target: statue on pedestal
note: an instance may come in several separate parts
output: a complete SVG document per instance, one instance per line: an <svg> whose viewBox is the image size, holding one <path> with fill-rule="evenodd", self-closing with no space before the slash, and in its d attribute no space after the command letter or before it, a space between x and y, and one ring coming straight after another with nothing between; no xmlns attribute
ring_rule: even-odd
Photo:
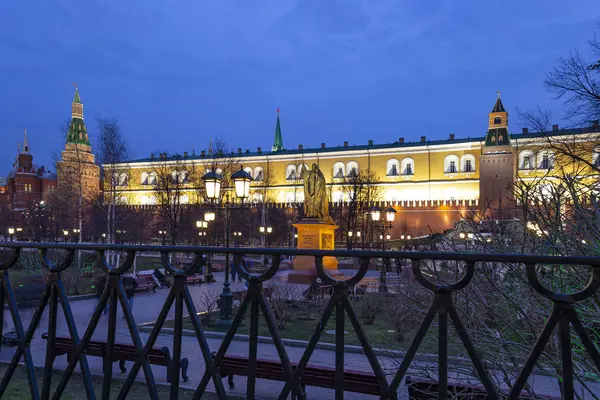
<svg viewBox="0 0 600 400"><path fill-rule="evenodd" d="M334 225L335 224L332 218L330 217L328 208L329 203L325 178L322 172L316 163L313 163L311 169L304 175L304 213L306 218L311 218L318 219L328 224Z"/></svg>

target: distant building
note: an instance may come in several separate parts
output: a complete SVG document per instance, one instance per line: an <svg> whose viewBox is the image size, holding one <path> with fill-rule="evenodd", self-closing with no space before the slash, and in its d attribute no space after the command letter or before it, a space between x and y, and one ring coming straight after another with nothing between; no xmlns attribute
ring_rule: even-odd
<svg viewBox="0 0 600 400"><path fill-rule="evenodd" d="M19 149L13 166L7 177L0 178L0 205L13 211L20 210L30 210L42 201L46 201L48 197L56 187L57 183L56 174L52 173L46 166L36 166L33 162L33 156L30 151L27 136L27 132L25 129L23 143L19 145Z"/></svg>

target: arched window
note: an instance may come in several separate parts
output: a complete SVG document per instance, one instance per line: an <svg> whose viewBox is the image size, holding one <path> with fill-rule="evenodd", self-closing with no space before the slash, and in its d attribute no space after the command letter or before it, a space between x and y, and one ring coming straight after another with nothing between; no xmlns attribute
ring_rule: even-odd
<svg viewBox="0 0 600 400"><path fill-rule="evenodd" d="M535 155L532 151L528 150L524 150L519 153L519 169L522 170L530 170L535 169L536 165L535 159Z"/></svg>
<svg viewBox="0 0 600 400"><path fill-rule="evenodd" d="M471 154L464 154L461 158L460 162L461 168L461 172L468 173L476 172L475 171L475 156Z"/></svg>
<svg viewBox="0 0 600 400"><path fill-rule="evenodd" d="M251 176L253 176L253 171L251 167L244 167L244 169L243 170Z"/></svg>
<svg viewBox="0 0 600 400"><path fill-rule="evenodd" d="M293 203L297 201L296 194L297 193L291 192L286 192L285 197L285 202L288 203Z"/></svg>
<svg viewBox="0 0 600 400"><path fill-rule="evenodd" d="M128 198L125 196L121 196L119 200L119 204L123 205L127 205L128 203Z"/></svg>
<svg viewBox="0 0 600 400"><path fill-rule="evenodd" d="M308 171L308 165L306 164L299 164L297 168L297 177L298 179L302 179L304 178L304 174Z"/></svg>
<svg viewBox="0 0 600 400"><path fill-rule="evenodd" d="M189 204L189 196L184 194L180 196L179 201L180 204Z"/></svg>
<svg viewBox="0 0 600 400"><path fill-rule="evenodd" d="M500 116L496 116L494 119L494 125L501 125L502 121L501 117Z"/></svg>
<svg viewBox="0 0 600 400"><path fill-rule="evenodd" d="M541 169L549 170L553 168L554 158L554 154L552 151L548 150L543 150L538 153L537 158L538 164L538 168Z"/></svg>
<svg viewBox="0 0 600 400"><path fill-rule="evenodd" d="M155 185L157 182L157 173L155 172L151 172L149 175L148 184L151 185Z"/></svg>
<svg viewBox="0 0 600 400"><path fill-rule="evenodd" d="M341 179L344 178L345 174L344 172L345 168L344 163L342 162L337 162L334 164L333 171L333 177L337 179Z"/></svg>
<svg viewBox="0 0 600 400"><path fill-rule="evenodd" d="M407 157L402 159L401 166L401 174L404 176L409 176L414 175L414 161L411 157Z"/></svg>
<svg viewBox="0 0 600 400"><path fill-rule="evenodd" d="M290 181L292 180L296 180L296 166L292 164L291 164L286 167L286 180Z"/></svg>
<svg viewBox="0 0 600 400"><path fill-rule="evenodd" d="M222 176L223 174L223 169L221 168L216 168L216 173Z"/></svg>
<svg viewBox="0 0 600 400"><path fill-rule="evenodd" d="M387 162L386 170L387 172L387 176L398 176L400 173L400 164L398 160L396 159L389 159Z"/></svg>
<svg viewBox="0 0 600 400"><path fill-rule="evenodd" d="M594 166L600 168L600 146L598 146L594 148L592 154L592 162Z"/></svg>
<svg viewBox="0 0 600 400"><path fill-rule="evenodd" d="M459 158L455 155L449 155L445 157L444 164L444 172L447 173L457 173L458 171Z"/></svg>
<svg viewBox="0 0 600 400"><path fill-rule="evenodd" d="M340 202L344 201L344 194L342 191L338 190L334 191L333 190L332 196L333 194L333 202Z"/></svg>
<svg viewBox="0 0 600 400"><path fill-rule="evenodd" d="M140 199L140 203L143 205L152 205L156 204L156 200L155 196L150 196L143 195Z"/></svg>
<svg viewBox="0 0 600 400"><path fill-rule="evenodd" d="M263 167L259 166L258 166L254 168L254 180L260 182L262 182L264 179L264 172Z"/></svg>
<svg viewBox="0 0 600 400"><path fill-rule="evenodd" d="M148 172L142 172L141 175L141 185L148 185L149 183L149 176Z"/></svg>
<svg viewBox="0 0 600 400"><path fill-rule="evenodd" d="M171 174L173 183L178 184L182 184L187 183L188 174L187 171L183 170L173 170Z"/></svg>
<svg viewBox="0 0 600 400"><path fill-rule="evenodd" d="M128 177L127 173L123 172L119 174L118 185L121 186L127 186L128 184Z"/></svg>
<svg viewBox="0 0 600 400"><path fill-rule="evenodd" d="M358 177L359 170L358 167L358 163L355 161L351 161L346 164L346 176L350 178L354 178Z"/></svg>

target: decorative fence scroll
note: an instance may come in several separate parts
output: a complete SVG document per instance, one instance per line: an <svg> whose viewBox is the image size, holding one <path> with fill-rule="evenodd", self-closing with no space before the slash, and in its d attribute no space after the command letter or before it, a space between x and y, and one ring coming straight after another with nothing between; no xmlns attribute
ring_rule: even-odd
<svg viewBox="0 0 600 400"><path fill-rule="evenodd" d="M312 355L327 323L334 312L336 321L334 390L336 399L344 399L344 325L347 317L352 326L379 385L383 398L395 399L408 369L426 333L437 316L439 398L448 398L448 317L451 321L490 399L501 399L454 305L453 296L470 284L479 262L518 263L525 265L528 282L535 291L553 303L553 308L543 329L509 391L508 399L518 399L543 350L557 327L560 344L564 399L574 399L573 369L571 331L572 327L600 373L600 352L586 331L575 306L595 294L600 287L600 259L580 257L550 257L456 253L424 253L383 251L332 251L250 248L229 248L178 246L141 246L31 243L5 243L9 255L0 266L0 300L8 305L19 343L0 383L0 399L4 395L18 365L23 360L29 383L31 399L60 399L78 363L88 399L109 399L112 381L112 358L115 346L117 307L121 307L138 356L116 398L125 399L141 368L150 399L158 399L155 377L147 358L174 302L175 313L170 374L170 399L177 399L180 387L179 369L181 360L184 306L193 326L205 366L204 371L193 371L200 380L194 398L201 399L211 379L219 399L228 398L219 373L219 366L249 309L250 323L246 398L253 399L256 391L256 366L258 343L258 326L262 313L283 367L286 382L278 398L284 399L291 395L302 400L306 398L302 383L302 374ZM365 334L349 299L348 288L356 284L366 275L371 258L396 258L412 260L412 270L417 282L433 294L433 300L416 335L395 373L387 377ZM333 293L297 366L293 368L277 327L273 313L263 291L263 285L273 279L279 268L281 257L292 255L314 256L318 275L324 283L333 286ZM242 266L239 274L249 282L249 288L220 346L216 349L210 349L186 281L200 263L204 254L227 252L237 257L244 255L271 255L273 260L269 270L259 275L250 273ZM121 279L132 266L137 252L160 252L163 266L173 275L174 282L146 343L142 342ZM96 253L98 265L107 273L107 283L83 336L79 336L60 273L72 265L77 250ZM23 324L10 278L11 270L18 261L23 249L37 249L46 277L46 288L26 330ZM581 291L571 294L556 293L545 287L537 280L536 265L555 264L593 267L588 283ZM86 350L106 304L109 310L105 357L101 394L94 391ZM60 303L70 335L76 349L52 394L51 382L55 356L56 324ZM454 283L446 285L436 284L426 279L421 270L421 263L426 260L465 262L464 276ZM46 308L49 312L47 344L41 391L36 379L34 365L30 349L32 338ZM355 257L361 261L355 275L346 280L338 280L327 274L322 262L324 256ZM174 268L169 261L171 253L190 253L194 255L193 267L185 271ZM127 253L122 266L111 266L105 258L106 251ZM64 252L64 260L56 266L47 255L51 248ZM4 306L0 310L0 335L4 332Z"/></svg>

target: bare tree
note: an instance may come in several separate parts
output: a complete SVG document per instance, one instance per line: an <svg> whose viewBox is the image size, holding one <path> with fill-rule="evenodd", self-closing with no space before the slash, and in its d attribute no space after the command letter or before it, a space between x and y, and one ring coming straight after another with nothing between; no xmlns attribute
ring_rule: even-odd
<svg viewBox="0 0 600 400"><path fill-rule="evenodd" d="M583 59L579 51L575 50L566 57L560 58L553 70L546 75L545 87L558 99L563 100L568 107L567 118L574 118L580 123L588 124L590 121L600 119L600 60L592 61ZM600 40L596 36L586 41L593 55L600 58ZM600 18L597 25L600 31Z"/></svg>
<svg viewBox="0 0 600 400"><path fill-rule="evenodd" d="M347 248L351 249L357 240L356 234L349 236L348 232L356 232L361 231L362 235L361 239L363 244L369 240L369 232L372 237L372 225L370 219L366 218L369 211L374 202L379 200L380 194L379 179L376 173L368 169L362 169L343 178L339 185L340 185L343 198L347 205L341 215L341 225L345 228Z"/></svg>
<svg viewBox="0 0 600 400"><path fill-rule="evenodd" d="M123 164L129 159L129 149L121 131L119 123L116 118L107 118L97 117L97 122L99 133L97 149L98 161L103 168L104 176L103 198L100 205L104 210L106 214L106 239L107 243L115 243L115 234L117 221L118 217L117 212L117 206L123 203L121 198L124 191L129 184L130 176L130 171L129 167Z"/></svg>
<svg viewBox="0 0 600 400"><path fill-rule="evenodd" d="M156 202L158 209L159 224L161 225L162 230L166 230L171 240L171 244L175 245L180 238L180 224L189 204L190 182L193 182L193 178L195 171L193 163L187 162L179 155L175 155L168 160L167 153L162 153L160 158L155 164L153 171L156 177L152 184L156 198Z"/></svg>

